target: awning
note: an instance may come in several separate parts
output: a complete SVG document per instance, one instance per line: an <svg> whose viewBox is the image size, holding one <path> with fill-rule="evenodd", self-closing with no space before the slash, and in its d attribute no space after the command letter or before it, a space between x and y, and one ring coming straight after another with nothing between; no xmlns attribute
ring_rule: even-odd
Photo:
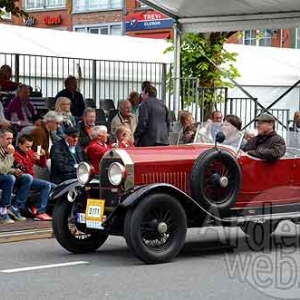
<svg viewBox="0 0 300 300"><path fill-rule="evenodd" d="M300 0L188 0L140 0L144 3L172 17L181 23L184 31L195 32L208 32L231 31L258 29L274 29L300 27Z"/></svg>

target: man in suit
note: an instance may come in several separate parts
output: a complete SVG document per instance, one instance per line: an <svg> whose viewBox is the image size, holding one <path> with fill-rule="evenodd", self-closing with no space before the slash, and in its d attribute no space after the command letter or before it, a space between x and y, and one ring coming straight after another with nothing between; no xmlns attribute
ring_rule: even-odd
<svg viewBox="0 0 300 300"><path fill-rule="evenodd" d="M58 184L70 179L76 178L76 165L85 160L84 154L82 149L78 143L79 139L79 131L77 127L68 127L65 132L65 138L59 141L52 146L50 154L51 162L51 173L50 178L53 183Z"/></svg>
<svg viewBox="0 0 300 300"><path fill-rule="evenodd" d="M168 110L161 100L156 99L157 93L156 88L152 86L147 86L144 90L142 95L143 101L139 108L138 124L134 134L135 145L143 147L150 146L165 146L169 144L168 138L169 136L170 123L169 119Z"/></svg>
<svg viewBox="0 0 300 300"><path fill-rule="evenodd" d="M56 95L55 100L56 100L60 97L65 97L70 99L71 101L71 112L73 116L80 118L82 117L85 107L84 99L82 94L78 91L77 86L77 81L75 77L73 76L69 76L65 81L65 88Z"/></svg>

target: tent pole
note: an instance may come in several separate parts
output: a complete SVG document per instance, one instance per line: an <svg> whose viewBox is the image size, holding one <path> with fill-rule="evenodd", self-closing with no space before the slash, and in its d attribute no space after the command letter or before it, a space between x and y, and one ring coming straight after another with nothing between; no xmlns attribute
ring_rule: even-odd
<svg viewBox="0 0 300 300"><path fill-rule="evenodd" d="M179 27L178 29L179 24L176 22L174 25L174 107L173 105L174 109L175 116L178 116L178 114L180 107L180 77L181 71L180 73L181 68L180 61L181 41L181 37Z"/></svg>

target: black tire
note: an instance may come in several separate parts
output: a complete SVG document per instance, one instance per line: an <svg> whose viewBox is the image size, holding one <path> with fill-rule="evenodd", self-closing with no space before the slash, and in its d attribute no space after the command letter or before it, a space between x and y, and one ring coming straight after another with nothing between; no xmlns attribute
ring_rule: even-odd
<svg viewBox="0 0 300 300"><path fill-rule="evenodd" d="M191 173L191 193L193 198L205 209L216 216L225 217L230 214L230 210L234 205L238 197L241 185L241 172L240 167L237 161L229 152L216 149L211 149L199 155L194 164ZM221 178L225 177L228 183L225 187L221 185Z"/></svg>
<svg viewBox="0 0 300 300"><path fill-rule="evenodd" d="M175 257L176 257L184 245L187 231L187 221L185 212L179 201L175 198L166 194L160 193L158 194L151 194L140 200L136 206L129 209L126 215L124 225L124 237L129 248L134 255L145 263L152 264L165 263L170 261ZM159 225L165 224L166 225L164 233L158 231Z"/></svg>
<svg viewBox="0 0 300 300"><path fill-rule="evenodd" d="M247 244L252 251L261 251L265 249L265 248L269 248L271 244L271 236L276 229L278 225L278 222L271 222L267 221L262 223L252 222L249 221L239 228L243 229L242 230L246 235L246 240Z"/></svg>
<svg viewBox="0 0 300 300"><path fill-rule="evenodd" d="M75 253L86 253L93 252L103 245L108 238L108 234L105 232L97 230L92 231L87 233L87 237L83 238L79 238L74 235L71 231L69 227L69 218L72 208L74 204L69 202L65 199L59 199L55 205L52 219L52 223L54 235L57 240L61 246L70 252ZM80 228L80 230L84 230L86 228Z"/></svg>

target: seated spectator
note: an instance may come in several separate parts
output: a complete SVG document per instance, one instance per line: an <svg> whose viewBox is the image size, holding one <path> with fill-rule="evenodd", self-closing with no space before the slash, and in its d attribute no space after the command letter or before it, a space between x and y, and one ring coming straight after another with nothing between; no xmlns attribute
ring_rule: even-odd
<svg viewBox="0 0 300 300"><path fill-rule="evenodd" d="M37 151L37 147L40 146L45 152L46 159L47 158L49 158L50 154L50 150L53 144L61 139L57 134L57 132L59 125L62 121L62 116L58 115L55 111L49 111L44 117L42 122L41 122L39 126L35 126L35 127L30 134L33 140L33 147L32 147L34 151Z"/></svg>
<svg viewBox="0 0 300 300"><path fill-rule="evenodd" d="M4 224L12 224L15 222L9 217L7 209L11 204L11 197L16 178L12 175L17 171L13 168L14 158L13 156L14 152L14 147L12 146L13 136L12 132L6 129L1 129L0 134L0 187L2 190L2 194L0 200L0 221Z"/></svg>
<svg viewBox="0 0 300 300"><path fill-rule="evenodd" d="M240 118L234 115L227 115L224 119L224 121L221 126L221 129L225 136L225 140L222 144L227 145L237 148L242 141L242 137L243 135L241 131L242 126L242 122ZM245 140L243 143L245 144Z"/></svg>
<svg viewBox="0 0 300 300"><path fill-rule="evenodd" d="M66 129L64 138L56 143L52 146L50 154L51 162L51 172L50 176L52 183L59 184L67 180L76 178L76 166L81 162L85 160L84 154L82 149L78 143L79 141L79 129L76 127L70 127Z"/></svg>
<svg viewBox="0 0 300 300"><path fill-rule="evenodd" d="M11 80L12 76L12 70L10 66L8 65L2 65L0 69L0 86L3 92L4 91L12 91L16 90L19 85L19 83L14 82Z"/></svg>
<svg viewBox="0 0 300 300"><path fill-rule="evenodd" d="M133 91L133 92L130 93L127 100L131 103L131 113L135 115L138 113L138 109L139 105L140 96L138 92Z"/></svg>
<svg viewBox="0 0 300 300"><path fill-rule="evenodd" d="M80 134L79 141L82 148L85 149L90 143L92 139L91 136L92 129L95 125L96 117L96 112L94 108L91 108L89 107L85 109L83 115L83 120L79 122L79 126Z"/></svg>
<svg viewBox="0 0 300 300"><path fill-rule="evenodd" d="M7 120L4 114L4 110L2 102L0 100L0 129L4 128L8 128L11 127L11 124L9 120ZM0 90L1 92L1 88L0 86Z"/></svg>
<svg viewBox="0 0 300 300"><path fill-rule="evenodd" d="M258 135L253 138L246 143L241 149L251 156L265 160L269 162L274 162L281 158L285 153L286 149L286 145L284 140L281 136L276 133L275 128L275 119L272 115L268 114L262 114L256 119L258 122Z"/></svg>
<svg viewBox="0 0 300 300"><path fill-rule="evenodd" d="M294 113L293 126L288 129L291 131L296 132L300 132L300 111L297 111Z"/></svg>
<svg viewBox="0 0 300 300"><path fill-rule="evenodd" d="M6 129L2 129L0 133L0 187L2 190L2 194L0 202L0 222L7 224L12 224L15 222L9 218L8 213L12 215L17 220L22 221L27 220L21 214L18 205L24 201L28 195L32 179L31 175L23 174L23 172L18 166L14 166L14 154L15 150L12 144L13 134L10 130ZM15 182L17 177L18 186L19 188L16 194L16 198L14 206L10 206L11 205L11 196ZM11 208L7 209L9 207Z"/></svg>
<svg viewBox="0 0 300 300"><path fill-rule="evenodd" d="M89 145L86 149L87 154L89 162L93 167L96 174L99 174L99 164L103 156L107 151L109 148L106 143L108 137L107 130L106 126L99 125L101 126L96 126L92 128L92 134L91 132L92 139L91 143Z"/></svg>
<svg viewBox="0 0 300 300"><path fill-rule="evenodd" d="M60 125L60 136L63 137L63 134L66 128L71 127L75 127L77 124L75 117L72 114L70 110L71 106L71 101L69 98L63 97L59 97L56 101L55 108L55 112L56 110L57 114L62 116L63 118L63 120L61 124Z"/></svg>
<svg viewBox="0 0 300 300"><path fill-rule="evenodd" d="M111 130L112 134L115 134L117 128L123 125L127 127L132 132L134 132L136 128L137 124L135 114L134 116L131 112L131 105L130 101L126 100L120 101L118 114L114 117L111 123Z"/></svg>
<svg viewBox="0 0 300 300"><path fill-rule="evenodd" d="M133 136L130 130L125 126L121 126L117 128L116 133L116 138L117 138L116 142L111 144L110 147L113 148L122 148L126 149L127 148L134 147L133 142Z"/></svg>
<svg viewBox="0 0 300 300"><path fill-rule="evenodd" d="M77 79L73 76L69 76L65 81L65 89L64 89L57 94L55 98L56 100L61 97L65 97L70 99L71 101L71 111L72 115L78 118L82 117L85 106L83 95L78 91L77 86Z"/></svg>
<svg viewBox="0 0 300 300"><path fill-rule="evenodd" d="M247 142L253 138L257 135L257 131L254 129L249 129L245 131L245 139Z"/></svg>
<svg viewBox="0 0 300 300"><path fill-rule="evenodd" d="M18 86L17 91L17 96L11 100L10 104L8 105L7 112L7 116L10 121L14 124L19 125L17 126L24 127L33 124L33 120L36 115L38 115L38 114L34 106L30 101L29 97L30 95L30 91L28 86L23 84L22 84Z"/></svg>
<svg viewBox="0 0 300 300"><path fill-rule="evenodd" d="M194 119L191 113L187 111L183 111L180 115L180 122L182 126L182 129L180 133L180 138L179 143L181 144L185 144L192 143L194 140L195 134L197 130L196 126L194 124Z"/></svg>
<svg viewBox="0 0 300 300"><path fill-rule="evenodd" d="M32 207L31 211L35 219L43 221L50 221L51 217L45 213L48 202L50 190L55 187L55 185L47 181L36 178L36 174L34 173L33 166L37 165L43 168L47 167L46 166L46 153L42 148L39 153L34 152L31 148L33 144L33 139L28 135L24 135L19 138L18 145L14 154L15 161L19 167L20 166L22 170L33 177L30 189L34 190L39 192L39 199L36 207ZM21 207L18 208L22 208L26 207L24 202Z"/></svg>

